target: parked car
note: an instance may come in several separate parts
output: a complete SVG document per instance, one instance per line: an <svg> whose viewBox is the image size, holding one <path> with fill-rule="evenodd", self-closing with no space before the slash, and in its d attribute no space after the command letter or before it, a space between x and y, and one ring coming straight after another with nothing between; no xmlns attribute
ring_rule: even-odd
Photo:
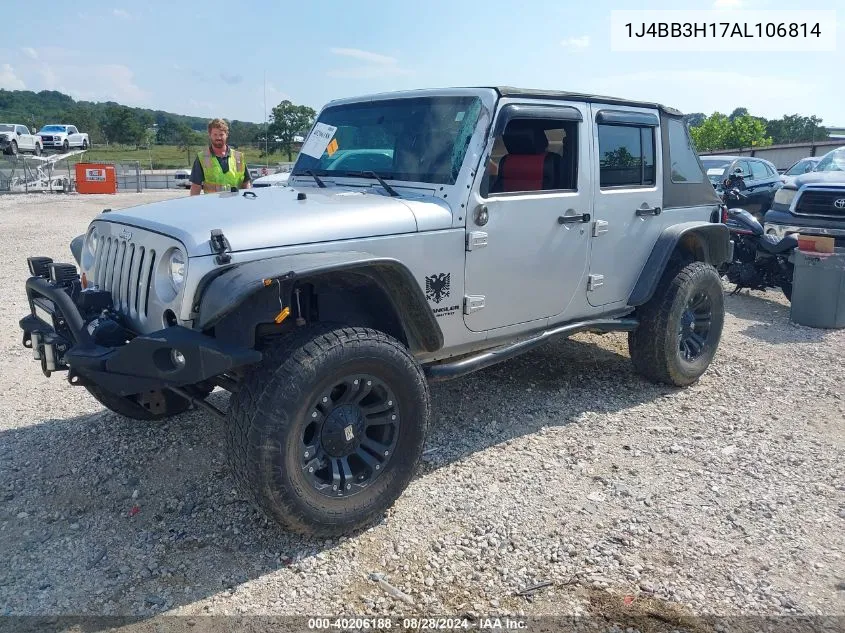
<svg viewBox="0 0 845 633"><path fill-rule="evenodd" d="M793 182L785 185L776 193L772 208L765 216L764 229L768 234L780 237L788 234L799 233L805 235L834 237L836 247L845 246L845 145L823 155L814 170L803 175L795 176Z"/></svg>
<svg viewBox="0 0 845 633"><path fill-rule="evenodd" d="M280 172L257 177L252 182L252 186L255 188L274 186L286 186L290 176L290 172Z"/></svg>
<svg viewBox="0 0 845 633"><path fill-rule="evenodd" d="M182 188L190 189L191 183L190 181L191 171L187 169L179 169L174 172L174 179L176 182L176 186Z"/></svg>
<svg viewBox="0 0 845 633"><path fill-rule="evenodd" d="M90 144L88 133L80 133L74 125L54 124L43 126L37 135L41 138L44 149L56 149L65 152L75 148L83 149L87 150Z"/></svg>
<svg viewBox="0 0 845 633"><path fill-rule="evenodd" d="M821 159L821 157L815 156L802 158L791 166L780 176L781 180L784 184L793 182L795 176L801 175L812 171Z"/></svg>
<svg viewBox="0 0 845 633"><path fill-rule="evenodd" d="M773 163L760 158L740 156L701 156L700 158L709 179L720 196L724 195L724 183L730 176L742 178L740 188L743 192L742 208L751 213L762 223L765 213L771 208L775 193L783 184ZM726 200L727 208L734 208L738 203L731 200Z"/></svg>
<svg viewBox="0 0 845 633"><path fill-rule="evenodd" d="M30 256L22 339L48 376L59 370L115 413L145 421L171 417L194 405L223 420L230 467L239 486L267 516L290 530L322 537L349 533L379 518L409 484L421 456L432 415L430 383L463 376L577 332L625 332L634 369L651 382L684 387L702 377L717 352L724 321L724 295L717 267L730 259L729 229L720 220L721 203L698 161L681 112L652 103L563 92L490 87L408 91L332 101L322 109L289 176L289 185L173 199L100 214L70 246L77 265ZM374 146L393 151L389 171L349 171L330 168L336 148L368 149ZM227 414L205 400L215 385L232 392ZM48 391L40 393L42 407L50 408Z"/></svg>
<svg viewBox="0 0 845 633"><path fill-rule="evenodd" d="M37 156L41 155L43 145L39 137L35 136L35 130L30 131L25 125L19 124L0 123L0 150L5 154L16 155L20 152L31 152Z"/></svg>

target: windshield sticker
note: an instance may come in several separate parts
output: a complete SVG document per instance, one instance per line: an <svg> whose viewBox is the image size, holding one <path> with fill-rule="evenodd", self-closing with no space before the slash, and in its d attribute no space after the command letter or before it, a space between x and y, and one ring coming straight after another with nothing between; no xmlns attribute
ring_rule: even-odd
<svg viewBox="0 0 845 633"><path fill-rule="evenodd" d="M317 122L314 127L306 142L302 145L301 153L319 159L322 155L336 132L337 127Z"/></svg>
<svg viewBox="0 0 845 633"><path fill-rule="evenodd" d="M338 144L337 139L332 139L330 143L327 145L326 150L330 158L339 148Z"/></svg>
<svg viewBox="0 0 845 633"><path fill-rule="evenodd" d="M717 168L711 168L707 170L707 174L708 176L713 175L719 175L723 173L724 169L724 167L721 167Z"/></svg>
<svg viewBox="0 0 845 633"><path fill-rule="evenodd" d="M465 113L464 111L459 111L456 116L455 121L458 122L462 121L464 119Z"/></svg>

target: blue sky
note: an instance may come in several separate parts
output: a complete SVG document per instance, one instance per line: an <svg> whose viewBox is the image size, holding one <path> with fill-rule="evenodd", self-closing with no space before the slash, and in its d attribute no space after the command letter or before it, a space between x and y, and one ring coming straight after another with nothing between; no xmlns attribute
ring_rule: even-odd
<svg viewBox="0 0 845 633"><path fill-rule="evenodd" d="M674 9L744 8L757 10L801 8L805 3L759 0L654 1L636 5L623 0L538 1L470 0L380 1L375 0L288 2L241 0L190 2L91 0L81 3L52 0L39 2L35 11L22 7L9 12L0 51L0 89L56 89L82 99L118 102L193 115L263 121L265 72L268 108L285 98L318 108L331 99L388 90L461 85L506 85L579 91L659 101L688 112L726 112L743 105L754 114L774 118L789 113L821 116L828 125L845 126L845 104L841 78L845 47L845 4L838 0L818 0L805 8L838 10L839 45L836 53L612 53L609 34L610 10L631 8Z"/></svg>

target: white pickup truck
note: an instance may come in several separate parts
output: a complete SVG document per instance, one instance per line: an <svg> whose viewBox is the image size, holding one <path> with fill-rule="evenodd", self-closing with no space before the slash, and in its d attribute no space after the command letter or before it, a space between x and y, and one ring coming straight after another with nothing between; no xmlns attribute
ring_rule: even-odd
<svg viewBox="0 0 845 633"><path fill-rule="evenodd" d="M75 126L71 125L57 124L45 125L38 133L44 149L56 149L65 152L72 148L79 148L87 150L90 145L89 137L87 133L80 133Z"/></svg>
<svg viewBox="0 0 845 633"><path fill-rule="evenodd" d="M43 144L39 137L35 135L34 127L31 134L27 126L20 124L0 123L0 151L10 155L16 155L20 152L30 152L40 156Z"/></svg>

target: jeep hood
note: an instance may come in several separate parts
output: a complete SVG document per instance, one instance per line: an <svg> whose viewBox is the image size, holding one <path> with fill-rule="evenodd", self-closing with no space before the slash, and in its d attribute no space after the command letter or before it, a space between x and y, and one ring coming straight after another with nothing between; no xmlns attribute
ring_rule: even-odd
<svg viewBox="0 0 845 633"><path fill-rule="evenodd" d="M358 189L338 187L315 188L267 187L233 193L206 194L156 202L102 214L96 220L133 226L171 236L183 243L191 257L212 254L209 239L211 229L221 229L229 242L233 252L274 247L383 236L451 227L452 216L448 205L442 200L428 196L391 197Z"/></svg>

